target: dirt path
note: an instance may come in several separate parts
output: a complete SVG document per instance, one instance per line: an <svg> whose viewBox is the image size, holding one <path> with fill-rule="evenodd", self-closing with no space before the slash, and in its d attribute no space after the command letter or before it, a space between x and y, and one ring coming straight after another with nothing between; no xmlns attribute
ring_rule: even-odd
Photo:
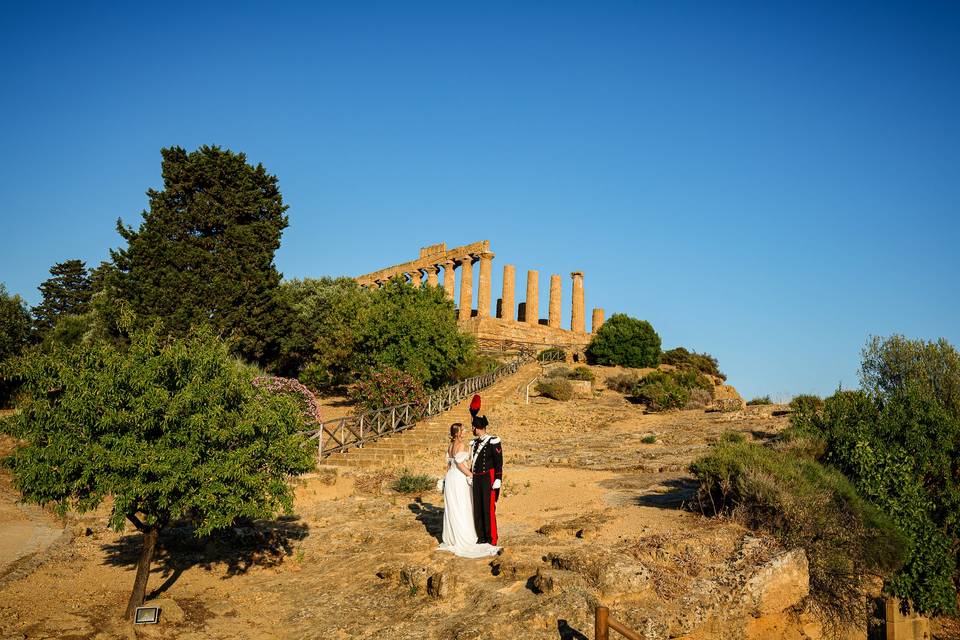
<svg viewBox="0 0 960 640"><path fill-rule="evenodd" d="M9 473L4 472L0 474L0 582L9 576L27 569L36 555L45 551L53 544L63 538L66 532L64 522L52 516L39 507L20 503L18 494L11 485ZM7 455L12 450L13 442L7 437L0 444L0 457Z"/></svg>

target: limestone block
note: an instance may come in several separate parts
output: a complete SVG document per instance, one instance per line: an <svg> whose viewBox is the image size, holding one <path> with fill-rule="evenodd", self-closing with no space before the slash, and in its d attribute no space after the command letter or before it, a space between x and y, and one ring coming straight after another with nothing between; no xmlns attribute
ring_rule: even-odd
<svg viewBox="0 0 960 640"><path fill-rule="evenodd" d="M573 389L574 397L593 397L593 383L588 380L568 380Z"/></svg>
<svg viewBox="0 0 960 640"><path fill-rule="evenodd" d="M809 566L805 552L800 548L778 555L754 571L744 586L741 601L752 616L757 617L780 613L797 604L809 594Z"/></svg>
<svg viewBox="0 0 960 640"><path fill-rule="evenodd" d="M427 579L427 592L430 597L436 599L446 599L457 592L459 582L455 573L450 573L436 572Z"/></svg>

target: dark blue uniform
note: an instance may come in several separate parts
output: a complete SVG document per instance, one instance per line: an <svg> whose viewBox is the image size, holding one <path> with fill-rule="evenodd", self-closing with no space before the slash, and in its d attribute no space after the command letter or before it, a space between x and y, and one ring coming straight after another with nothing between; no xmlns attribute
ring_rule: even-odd
<svg viewBox="0 0 960 640"><path fill-rule="evenodd" d="M502 480L502 468L503 464L502 445L499 437L487 435L473 440L471 451L473 459L473 482L472 487L475 527L479 543L497 544L498 537L496 519L496 502L499 496L499 489L493 489L493 485L496 480Z"/></svg>

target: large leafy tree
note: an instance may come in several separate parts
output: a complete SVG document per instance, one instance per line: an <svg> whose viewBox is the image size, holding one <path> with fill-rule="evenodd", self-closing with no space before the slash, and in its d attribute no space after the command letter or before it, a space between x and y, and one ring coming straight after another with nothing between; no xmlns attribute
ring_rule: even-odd
<svg viewBox="0 0 960 640"><path fill-rule="evenodd" d="M10 295L3 283L0 283L0 362L18 354L25 348L30 338L31 322L30 315L22 298L18 295Z"/></svg>
<svg viewBox="0 0 960 640"><path fill-rule="evenodd" d="M661 339L649 322L631 317L625 314L614 314L598 331L592 339L587 351L589 361L602 365L618 365L628 367L656 367L661 361Z"/></svg>
<svg viewBox="0 0 960 640"><path fill-rule="evenodd" d="M821 408L796 414L793 421L801 431L810 430L824 441L824 459L844 472L854 483L860 493L891 516L909 539L910 546L903 569L886 582L886 589L925 612L956 612L960 540L960 354L948 341L927 342L896 335L888 338L872 338L863 350L861 369L862 391L840 391L826 400Z"/></svg>
<svg viewBox="0 0 960 640"><path fill-rule="evenodd" d="M307 385L317 388L349 382L352 376L351 361L361 320L361 312L371 301L371 292L359 286L354 279L345 277L336 278L324 277L319 279L295 279L281 284L281 290L294 314L294 319L284 341L281 371L289 375L296 375Z"/></svg>
<svg viewBox="0 0 960 640"><path fill-rule="evenodd" d="M107 498L112 498L111 526L119 532L129 520L143 535L143 546L127 611L128 618L143 601L152 559L160 531L172 521L192 521L198 536L229 525L239 518L271 518L279 509L291 510L292 498L286 475L302 473L312 467L312 455L299 431L304 422L296 401L254 386L255 370L230 356L224 344L205 329L191 332L184 338L163 340L157 326L133 335L129 349L102 342L65 348L57 345L50 353L40 353L12 361L26 396L18 414L1 423L4 431L26 443L4 461L12 469L15 485L27 501L51 505L61 512L71 508L81 512L92 510Z"/></svg>
<svg viewBox="0 0 960 640"><path fill-rule="evenodd" d="M431 387L435 388L451 380L457 367L466 362L475 347L472 338L460 332L457 326L452 303L439 287L416 288L396 277L372 293L370 303L363 307L353 349L353 370L359 372L388 366L406 372Z"/></svg>
<svg viewBox="0 0 960 640"><path fill-rule="evenodd" d="M60 319L69 316L79 316L88 312L93 289L90 275L84 262L78 259L73 259L53 265L50 270L51 276L38 287L42 297L41 303L32 309L35 327L41 335L54 328Z"/></svg>
<svg viewBox="0 0 960 640"><path fill-rule="evenodd" d="M249 165L244 154L206 145L190 153L179 147L162 149L163 190L147 190L150 204L137 231L118 220L118 230L128 247L110 252L119 271L118 288L142 324L159 317L167 330L184 336L192 325L209 322L241 355L269 366L275 361L288 316L277 291L281 276L272 262L288 220L276 177L267 173L262 164Z"/></svg>

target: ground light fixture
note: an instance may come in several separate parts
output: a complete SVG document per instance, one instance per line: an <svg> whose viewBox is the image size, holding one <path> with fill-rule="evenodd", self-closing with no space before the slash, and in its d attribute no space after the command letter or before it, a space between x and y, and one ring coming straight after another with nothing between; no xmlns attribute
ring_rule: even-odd
<svg viewBox="0 0 960 640"><path fill-rule="evenodd" d="M139 607L136 609L134 621L135 624L156 624L159 620L160 608L155 606L150 607Z"/></svg>

